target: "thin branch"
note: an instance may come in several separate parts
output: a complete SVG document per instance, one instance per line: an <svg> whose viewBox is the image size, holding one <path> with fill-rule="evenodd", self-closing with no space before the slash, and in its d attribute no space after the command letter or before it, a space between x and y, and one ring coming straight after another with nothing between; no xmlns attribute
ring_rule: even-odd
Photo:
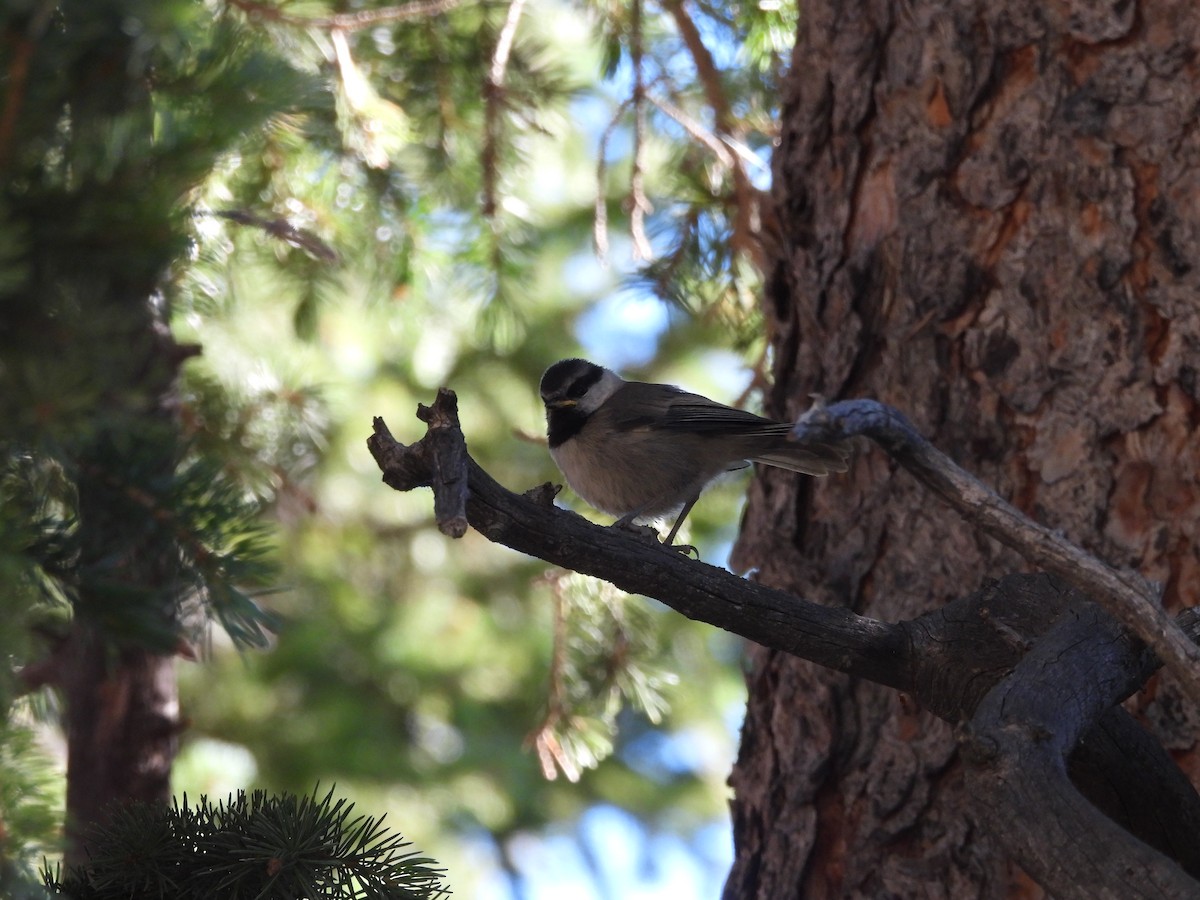
<svg viewBox="0 0 1200 900"><path fill-rule="evenodd" d="M733 134L733 122L732 107L721 80L720 72L695 23L685 8L682 0L667 0L663 7L671 14L681 38L691 57L708 104L713 111L717 133Z"/></svg>
<svg viewBox="0 0 1200 900"><path fill-rule="evenodd" d="M663 6L671 15L682 40L690 55L707 102L714 114L714 133L723 140L728 139L740 147L744 147L738 137L732 106L722 81L720 71L697 26L685 7L683 0L667 0ZM746 171L740 152L735 151L728 164L733 180L733 215L731 241L733 247L746 253L754 262L760 272L765 272L768 261L759 240L762 214L760 208L765 198L754 186Z"/></svg>
<svg viewBox="0 0 1200 900"><path fill-rule="evenodd" d="M706 128L695 119L667 100L654 96L649 96L650 102L675 121L695 140L710 150L721 165L731 170L736 164L732 151L719 136Z"/></svg>
<svg viewBox="0 0 1200 900"><path fill-rule="evenodd" d="M289 26L350 31L360 30L391 22L399 22L441 15L463 4L466 0L418 0L404 5L317 17L296 16L285 12L278 7L258 0L226 0L230 5L239 9L251 16Z"/></svg>
<svg viewBox="0 0 1200 900"><path fill-rule="evenodd" d="M30 19L29 25L24 34L12 38L15 46L6 75L7 86L4 96L3 108L0 112L0 172L6 168L12 151L13 139L23 103L31 64L37 42L45 31L52 15L58 4L55 0L44 0Z"/></svg>
<svg viewBox="0 0 1200 900"><path fill-rule="evenodd" d="M490 79L493 85L498 87L502 86L505 80L506 71L517 29L526 0L512 0L509 7L505 22L498 37L492 60L490 71Z"/></svg>
<svg viewBox="0 0 1200 900"><path fill-rule="evenodd" d="M505 21L498 36L484 85L484 137L481 155L482 181L482 211L485 218L494 219L497 210L498 148L500 137L500 115L502 110L504 86L507 68L525 0L511 0Z"/></svg>
<svg viewBox="0 0 1200 900"><path fill-rule="evenodd" d="M580 770L573 757L564 750L556 734L557 730L567 718L567 709L565 679L567 644L566 599L562 584L567 572L560 571L546 577L546 581L550 584L553 603L553 639L550 669L548 675L548 694L546 715L525 740L526 746L532 746L537 754L543 775L548 780L555 780L559 768L570 783L576 783L580 777Z"/></svg>
<svg viewBox="0 0 1200 900"><path fill-rule="evenodd" d="M961 468L925 440L899 411L872 400L853 400L814 409L797 423L791 435L798 441L832 442L864 434L882 446L896 461L981 531L1013 548L1026 559L1079 588L1149 646L1180 681L1192 701L1200 705L1200 650L1183 634L1159 603L1159 592L1137 572L1115 570L1060 535L1028 518L971 474Z"/></svg>
<svg viewBox="0 0 1200 900"><path fill-rule="evenodd" d="M609 246L607 229L608 221L606 180L607 172L607 151L608 145L621 120L632 104L632 99L628 99L621 103L606 127L600 139L596 174L596 191L593 230L593 238L595 251L601 262L606 264Z"/></svg>
<svg viewBox="0 0 1200 900"><path fill-rule="evenodd" d="M259 228L271 236L309 253L319 260L330 263L339 263L339 256L331 246L310 230L295 227L284 218L269 219L243 209L228 209L215 211L209 214L243 225Z"/></svg>
<svg viewBox="0 0 1200 900"><path fill-rule="evenodd" d="M631 55L634 74L634 82L632 102L634 110L634 125L632 169L630 179L630 225L635 259L645 261L652 259L654 251L645 231L645 217L654 210L645 192L644 181L646 161L645 157L646 123L646 88L644 78L644 64L642 22L642 0L633 0L631 14Z"/></svg>

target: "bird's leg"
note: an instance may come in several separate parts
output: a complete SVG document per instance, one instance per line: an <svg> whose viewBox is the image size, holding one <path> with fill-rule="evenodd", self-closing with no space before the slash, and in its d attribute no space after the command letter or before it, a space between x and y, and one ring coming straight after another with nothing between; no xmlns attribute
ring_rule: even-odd
<svg viewBox="0 0 1200 900"><path fill-rule="evenodd" d="M681 526L692 508L699 498L699 492L685 503L673 526L664 542L665 545L671 546ZM677 549L684 553L691 552L696 552L694 547L690 545L680 545Z"/></svg>
<svg viewBox="0 0 1200 900"><path fill-rule="evenodd" d="M684 505L671 530L663 542L664 546L671 546L683 553L695 553L698 557L698 552L693 545L673 545L673 541L686 517L699 498L699 494L696 494ZM613 523L612 527L621 528L645 534L646 532L658 539L658 533L652 526L636 524L635 520L642 514L645 506L621 516Z"/></svg>

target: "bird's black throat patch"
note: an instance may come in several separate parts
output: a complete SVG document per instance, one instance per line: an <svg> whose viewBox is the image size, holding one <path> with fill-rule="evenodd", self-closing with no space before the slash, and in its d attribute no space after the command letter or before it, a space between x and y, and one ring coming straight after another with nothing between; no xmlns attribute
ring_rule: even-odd
<svg viewBox="0 0 1200 900"><path fill-rule="evenodd" d="M582 412L576 407L559 407L547 409L547 428L548 444L551 449L558 447L579 433L589 418L589 414Z"/></svg>

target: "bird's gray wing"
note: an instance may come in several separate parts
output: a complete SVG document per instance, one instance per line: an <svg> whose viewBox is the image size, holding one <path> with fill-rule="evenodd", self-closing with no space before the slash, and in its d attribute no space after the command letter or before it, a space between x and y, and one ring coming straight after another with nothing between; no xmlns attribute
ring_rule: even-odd
<svg viewBox="0 0 1200 900"><path fill-rule="evenodd" d="M786 434L792 426L782 423L778 423L749 412L717 403L702 396L668 386L631 382L621 387L610 404L621 411L613 414L612 423L615 428L626 430L653 427L670 431L700 434Z"/></svg>
<svg viewBox="0 0 1200 900"><path fill-rule="evenodd" d="M668 386L630 382L623 386L604 408L611 417L608 422L614 429L628 431L651 428L680 434L709 435L745 440L737 455L743 459L813 475L846 471L848 454L844 447L827 444L809 443L801 444L788 442L785 437L791 430L792 424L776 422L749 412L717 403L702 396Z"/></svg>

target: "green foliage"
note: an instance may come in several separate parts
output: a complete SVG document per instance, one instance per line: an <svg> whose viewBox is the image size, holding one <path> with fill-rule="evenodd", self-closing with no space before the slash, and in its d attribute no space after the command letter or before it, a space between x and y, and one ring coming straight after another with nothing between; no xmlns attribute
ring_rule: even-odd
<svg viewBox="0 0 1200 900"><path fill-rule="evenodd" d="M214 461L190 453L162 408L178 350L162 337L164 310L155 294L186 247L178 203L207 176L216 161L244 132L311 98L311 83L282 60L257 52L245 31L205 15L195 3L69 4L8 12L2 25L11 32L9 97L21 106L3 147L8 175L0 206L5 291L0 334L7 365L0 367L6 482L19 485L18 468L30 476L22 502L38 535L19 548L41 571L43 587L120 638L168 649L188 630L197 605L227 626L236 640L261 646L269 620L245 589L269 578L266 532L257 507Z"/></svg>
<svg viewBox="0 0 1200 900"><path fill-rule="evenodd" d="M572 781L578 781L583 769L594 768L611 753L619 713L629 707L641 713L652 724L659 725L669 708L667 693L678 681L677 677L658 663L664 648L660 646L661 634L643 598L634 598L606 583L570 572L547 576L555 602L555 646L550 673L546 716L531 737L546 777L553 778L559 769Z"/></svg>
<svg viewBox="0 0 1200 900"><path fill-rule="evenodd" d="M0 727L0 805L0 896L15 898L34 896L36 867L46 853L56 850L58 830L62 812L51 799L56 781L54 767L37 741L33 730L25 724L7 723Z"/></svg>
<svg viewBox="0 0 1200 900"><path fill-rule="evenodd" d="M641 132L632 102L633 6L529 0L499 84L489 83L510 4L461 4L441 14L355 25L382 4L235 0L11 3L0 16L0 73L6 122L0 133L0 571L10 589L0 596L0 652L16 666L36 659L77 614L103 624L113 639L169 648L218 621L211 660L183 671L183 702L195 732L250 749L261 784L297 792L333 775L362 801L401 813L406 829L441 847L467 832L486 830L503 850L508 836L578 816L592 802L615 802L657 825L693 824L722 810L722 763L649 776L623 755L623 738L657 727L698 730L729 751L722 714L740 698L736 642L580 580L550 592L541 566L470 536L452 545L430 528L429 497L385 492L362 444L371 415L386 415L398 435L412 434L409 412L443 382L457 388L472 454L517 489L558 477L543 447L536 381L549 361L601 346L585 313L598 298L647 287L675 304L671 331L635 354L618 338L607 343L639 365L657 347L656 361L639 372L733 400L710 351L755 348L753 241L736 240L738 190L766 178L746 157L771 145L777 82L795 12L785 5L688 3L686 10L713 53L714 80L681 36L675 4L642 5L637 45L647 95ZM594 209L606 210L613 262L628 252L630 182L638 171L653 209L645 224L656 258L626 281L591 258ZM692 516L693 541L708 549L731 537L737 489L707 497ZM523 740L555 740L579 784L549 783ZM216 776L199 739L184 749L182 783L207 786ZM225 634L239 647L262 647L278 625L269 653L231 654ZM6 671L4 701L21 689Z"/></svg>
<svg viewBox="0 0 1200 900"><path fill-rule="evenodd" d="M242 793L214 805L205 797L189 808L186 798L169 809L137 804L116 810L108 824L95 830L89 865L68 870L64 876L47 868L43 879L54 895L79 900L117 900L163 898L178 900L320 898L343 900L436 900L449 894L435 861L419 855L403 837L384 828L382 818L352 815L354 804L334 799L332 789L323 797L270 796L261 791Z"/></svg>

